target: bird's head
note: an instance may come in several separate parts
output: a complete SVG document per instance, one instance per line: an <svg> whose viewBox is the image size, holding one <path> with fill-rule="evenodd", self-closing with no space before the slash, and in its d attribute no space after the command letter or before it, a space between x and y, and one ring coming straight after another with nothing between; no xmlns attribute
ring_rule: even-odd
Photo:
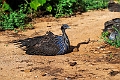
<svg viewBox="0 0 120 80"><path fill-rule="evenodd" d="M61 30L69 29L70 28L67 24L63 24L61 27Z"/></svg>

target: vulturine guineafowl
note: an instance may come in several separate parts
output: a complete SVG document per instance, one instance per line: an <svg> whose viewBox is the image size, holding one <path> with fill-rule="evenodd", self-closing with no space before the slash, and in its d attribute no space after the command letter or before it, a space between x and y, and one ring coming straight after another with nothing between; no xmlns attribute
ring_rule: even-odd
<svg viewBox="0 0 120 80"><path fill-rule="evenodd" d="M22 40L14 41L14 43L20 44L20 46L21 48L25 46L26 48L25 47L26 54L35 55L43 55L48 56L59 55L67 53L70 47L70 43L67 35L65 31L66 29L70 28L67 24L63 24L61 27L62 34L61 36L59 35L55 35L50 31L46 32L46 34L42 36L32 37L34 38L29 38Z"/></svg>
<svg viewBox="0 0 120 80"><path fill-rule="evenodd" d="M120 31L120 18L117 18L107 21L104 23L104 29L103 29L103 32L108 31L109 32L109 36L108 36L109 39L114 40L116 39L116 37L120 37L120 34L117 32ZM117 30L116 29L117 29ZM117 30L118 30L118 31Z"/></svg>
<svg viewBox="0 0 120 80"><path fill-rule="evenodd" d="M112 12L120 12L120 4L116 3L112 0L110 0L108 4L108 10Z"/></svg>

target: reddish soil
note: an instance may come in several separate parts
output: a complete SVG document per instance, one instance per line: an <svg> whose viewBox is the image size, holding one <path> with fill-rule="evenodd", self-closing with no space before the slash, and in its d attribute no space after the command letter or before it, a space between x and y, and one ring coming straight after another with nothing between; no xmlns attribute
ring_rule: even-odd
<svg viewBox="0 0 120 80"><path fill-rule="evenodd" d="M24 32L19 32L18 34L13 31L4 31L0 32L0 80L91 80L120 80L120 48L116 48L108 45L103 42L100 38L102 30L104 27L104 22L105 22L114 18L120 18L120 13L118 12L110 12L107 10L104 10L100 11L91 11L84 13L80 15L73 16L69 18L62 18L56 19L51 17L49 18L40 18L33 20L35 29L23 31ZM88 40L89 37L91 41L87 44L81 44L79 48L79 51L75 51L64 55L50 56L30 55L25 54L25 53L26 52L19 48L10 41L21 39L24 39L29 37L40 36L46 33L46 31L51 31L55 34L60 36L61 32L60 28L62 24L67 24L72 28L66 31L69 37L71 45L75 46L79 43Z"/></svg>

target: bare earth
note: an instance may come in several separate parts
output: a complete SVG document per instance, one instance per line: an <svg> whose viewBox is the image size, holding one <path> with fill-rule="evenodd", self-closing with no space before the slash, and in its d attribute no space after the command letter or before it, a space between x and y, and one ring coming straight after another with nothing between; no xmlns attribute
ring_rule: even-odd
<svg viewBox="0 0 120 80"><path fill-rule="evenodd" d="M120 18L120 13L118 12L109 12L108 10L104 10L102 11L91 11L84 13L81 15L72 16L71 18L62 18L58 19L52 18L43 18L35 19L34 22L35 29L29 30L22 32L17 33L16 35L14 31L10 31L0 32L0 80L120 80L120 48L115 48L110 46L103 43L100 37L102 30L104 27L104 22L105 22L114 18ZM46 33L46 31L51 31L55 34L59 35L62 33L61 32L60 28L62 24L67 24L72 28L66 31L69 37L72 46L76 46L79 43L88 40L89 37L91 41L87 44L81 44L81 45L78 52L72 52L64 55L50 56L29 55L25 54L25 52L12 43L9 43L13 40L23 39L25 38L32 37L40 35L40 36Z"/></svg>

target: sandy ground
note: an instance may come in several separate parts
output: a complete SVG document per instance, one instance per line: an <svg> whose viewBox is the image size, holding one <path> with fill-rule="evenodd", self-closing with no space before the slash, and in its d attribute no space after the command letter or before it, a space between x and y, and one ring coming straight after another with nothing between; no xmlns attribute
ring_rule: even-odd
<svg viewBox="0 0 120 80"><path fill-rule="evenodd" d="M104 27L104 22L105 22L114 18L120 18L120 13L118 12L110 12L107 10L103 10L101 11L91 11L84 13L80 15L73 16L69 18L62 18L58 19L52 18L43 18L35 19L34 22L35 29L29 30L24 31L17 34L13 31L6 31L0 32L0 80L120 80L120 50L119 48L115 48L111 46L105 44L100 38L102 30ZM55 34L59 35L62 33L61 32L60 28L62 24L67 24L72 28L66 31L68 35L72 46L76 46L78 43L83 42L89 38L90 38L91 41L87 44L81 44L78 52L72 52L64 55L50 56L29 55L25 54L25 52L12 43L10 43L11 41L40 35L40 36L46 33L46 31L51 31Z"/></svg>

